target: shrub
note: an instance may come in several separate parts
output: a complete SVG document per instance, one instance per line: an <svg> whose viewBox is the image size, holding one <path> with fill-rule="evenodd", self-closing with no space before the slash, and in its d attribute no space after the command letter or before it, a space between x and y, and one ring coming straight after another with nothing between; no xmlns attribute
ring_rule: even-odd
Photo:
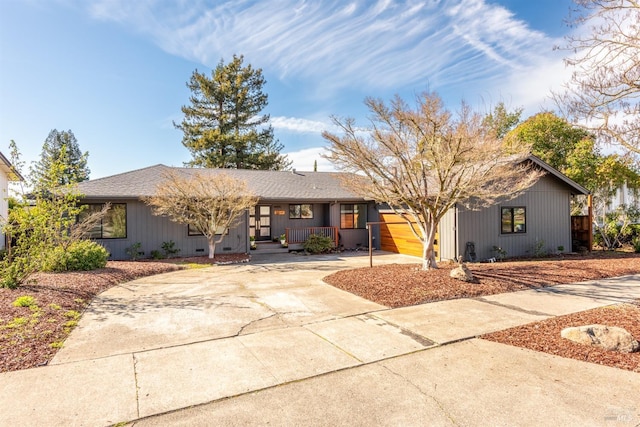
<svg viewBox="0 0 640 427"><path fill-rule="evenodd" d="M130 257L131 260L137 260L143 252L141 253L140 248L141 250L142 244L139 242L137 242L126 248L125 249L126 254Z"/></svg>
<svg viewBox="0 0 640 427"><path fill-rule="evenodd" d="M13 306L18 307L30 307L36 304L36 301L34 297L25 295L26 296L21 296L17 298L16 299L12 304Z"/></svg>
<svg viewBox="0 0 640 427"><path fill-rule="evenodd" d="M35 263L28 258L24 257L14 259L12 262L5 259L0 264L0 288L4 288L15 289L35 270Z"/></svg>
<svg viewBox="0 0 640 427"><path fill-rule="evenodd" d="M333 240L329 237L324 236L317 234L311 234L303 244L303 247L305 251L315 254L322 253L330 251L333 247Z"/></svg>
<svg viewBox="0 0 640 427"><path fill-rule="evenodd" d="M175 248L175 242L172 240L168 241L163 242L161 246L167 258L170 258L180 252L180 248Z"/></svg>
<svg viewBox="0 0 640 427"><path fill-rule="evenodd" d="M640 253L640 237L636 237L633 241L632 243L633 249L635 253Z"/></svg>
<svg viewBox="0 0 640 427"><path fill-rule="evenodd" d="M152 250L150 253L151 258L155 260L159 260L164 258L164 255L158 250Z"/></svg>
<svg viewBox="0 0 640 427"><path fill-rule="evenodd" d="M541 239L536 238L534 243L532 247L532 252L533 256L540 258L540 257L544 257L548 255L548 253L545 248L545 241Z"/></svg>
<svg viewBox="0 0 640 427"><path fill-rule="evenodd" d="M58 247L53 250L43 266L43 271L52 271L56 272L69 271L87 271L105 267L109 254L107 250L102 246L95 242L87 240L82 240L73 243L66 248Z"/></svg>

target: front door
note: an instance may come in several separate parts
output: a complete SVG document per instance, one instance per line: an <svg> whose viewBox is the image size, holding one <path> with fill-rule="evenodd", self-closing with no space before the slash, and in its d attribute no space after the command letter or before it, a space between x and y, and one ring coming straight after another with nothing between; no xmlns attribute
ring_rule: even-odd
<svg viewBox="0 0 640 427"><path fill-rule="evenodd" d="M271 229L270 225L271 221L271 207L267 205L258 205L250 210L250 219L249 223L250 227L250 236L254 236L256 241L262 241L271 240Z"/></svg>

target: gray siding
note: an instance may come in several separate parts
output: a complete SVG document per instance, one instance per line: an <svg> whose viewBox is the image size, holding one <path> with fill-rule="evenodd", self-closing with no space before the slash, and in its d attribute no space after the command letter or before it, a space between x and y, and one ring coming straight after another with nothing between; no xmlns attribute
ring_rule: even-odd
<svg viewBox="0 0 640 427"><path fill-rule="evenodd" d="M125 249L137 242L142 243L141 251L145 252L143 257L150 257L151 250L161 250L162 242L175 241L175 247L180 249L179 256L196 256L208 254L208 246L206 238L202 236L188 236L187 226L173 222L163 217L154 216L148 206L138 200L111 200L112 203L127 203L127 237L123 239L97 239L97 241L106 247L114 260L122 260L129 259ZM248 253L247 217L245 216L238 225L230 230L221 243L216 245L216 254L225 253ZM90 203L101 203L91 199Z"/></svg>
<svg viewBox="0 0 640 427"><path fill-rule="evenodd" d="M478 261L496 256L492 249L494 245L505 249L508 257L534 255L533 249L537 242L544 242L543 249L548 252L557 252L558 246L563 246L565 252L571 250L570 197L570 190L556 180L547 175L539 180L534 186L518 197L509 201L478 211L459 209L458 214L458 251L463 254L467 242L474 242ZM501 223L501 207L526 207L526 233L518 234L502 234L500 229Z"/></svg>
<svg viewBox="0 0 640 427"><path fill-rule="evenodd" d="M453 207L443 217L440 222L438 230L439 260L451 260L456 259L459 254L460 250L457 246L456 235L457 208Z"/></svg>
<svg viewBox="0 0 640 427"><path fill-rule="evenodd" d="M340 228L340 205L345 203L333 203L330 207L330 226L336 226L338 229L340 240L340 245L345 249L353 249L361 247L363 248L368 246L368 230L364 229L344 229ZM367 221L371 221L371 215L374 215L377 219L377 213L375 213L375 206L373 202L370 202L369 205ZM347 202L350 203L364 203L362 202Z"/></svg>
<svg viewBox="0 0 640 427"><path fill-rule="evenodd" d="M272 210L272 238L276 238L285 232L285 228L323 227L324 226L328 226L327 222L328 218L328 205L319 203L313 204L313 218L309 219L289 219L289 208L291 204L302 204L300 203L295 203L283 202L281 203L270 203ZM284 215L275 215L275 211L285 211Z"/></svg>

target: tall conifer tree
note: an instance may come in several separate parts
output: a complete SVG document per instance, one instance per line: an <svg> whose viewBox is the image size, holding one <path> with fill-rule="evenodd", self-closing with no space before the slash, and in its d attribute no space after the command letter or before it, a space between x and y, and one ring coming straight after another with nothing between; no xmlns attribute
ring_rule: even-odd
<svg viewBox="0 0 640 427"><path fill-rule="evenodd" d="M210 77L195 70L186 86L191 90L190 104L182 107L184 118L180 124L173 124L184 133L182 142L192 154L192 160L187 164L191 166L246 169L279 170L289 168L290 162L279 151L284 147L274 138L272 126L268 125L270 117L260 112L267 106L268 96L262 90L265 83L261 69L253 69L251 65L243 66L243 56L234 55L232 61L226 65L222 59Z"/></svg>
<svg viewBox="0 0 640 427"><path fill-rule="evenodd" d="M90 170L87 165L88 156L88 152L82 153L76 138L71 130L64 131L60 131L53 129L49 134L43 145L40 160L34 163L31 167L31 172L30 177L35 191L48 191L49 189L70 184L84 181L89 179ZM63 168L63 170L50 173L55 164Z"/></svg>

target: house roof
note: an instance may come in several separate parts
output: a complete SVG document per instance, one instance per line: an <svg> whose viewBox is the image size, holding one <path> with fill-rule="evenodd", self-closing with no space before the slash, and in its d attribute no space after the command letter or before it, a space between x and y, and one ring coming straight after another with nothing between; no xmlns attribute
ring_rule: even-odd
<svg viewBox="0 0 640 427"><path fill-rule="evenodd" d="M536 156L531 155L526 159L532 162L570 187L575 194L587 195L591 192L584 187L574 181Z"/></svg>
<svg viewBox="0 0 640 427"><path fill-rule="evenodd" d="M24 179L20 173L15 170L8 159L0 152L0 170L5 173L10 181L24 181Z"/></svg>
<svg viewBox="0 0 640 427"><path fill-rule="evenodd" d="M306 201L345 201L364 200L362 197L344 187L340 178L341 173L331 172L266 171L258 170L229 169L181 168L160 164L115 175L79 183L78 190L87 199L136 199L153 195L158 184L163 181L166 173L173 170L186 174L226 174L234 178L246 181L249 188L264 201L281 201L285 200ZM530 155L527 159L568 186L576 194L589 194L589 191L537 157Z"/></svg>
<svg viewBox="0 0 640 427"><path fill-rule="evenodd" d="M78 183L78 189L85 199L127 199L151 196L155 193L157 185L163 180L166 173L172 170L176 170L186 174L210 174L214 175L224 173L234 178L244 180L250 189L263 200L270 201L294 200L299 201L328 201L365 200L342 186L339 173L321 172L273 171L230 169L178 168L159 164L153 166L98 179Z"/></svg>

